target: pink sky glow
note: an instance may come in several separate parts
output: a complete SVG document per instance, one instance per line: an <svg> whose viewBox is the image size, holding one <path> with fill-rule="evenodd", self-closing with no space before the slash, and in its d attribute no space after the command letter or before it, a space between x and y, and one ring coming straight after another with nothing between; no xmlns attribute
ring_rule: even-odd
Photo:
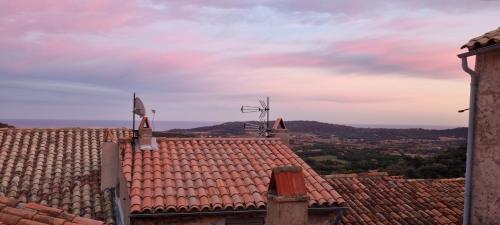
<svg viewBox="0 0 500 225"><path fill-rule="evenodd" d="M456 113L458 109L466 108L468 104L469 76L461 70L457 54L464 51L459 47L470 39L500 26L500 1L416 1L373 1L363 0L343 1L263 0L249 1L237 0L129 1L107 0L73 1L21 1L0 1L0 100L2 104L0 118L73 119L129 119L130 97L135 90L148 107L158 109L157 120L226 121L255 119L255 115L241 115L238 106L253 104L267 95L271 96L273 116L282 116L288 120L315 120L344 124L404 124L450 126L464 126L468 115Z"/></svg>

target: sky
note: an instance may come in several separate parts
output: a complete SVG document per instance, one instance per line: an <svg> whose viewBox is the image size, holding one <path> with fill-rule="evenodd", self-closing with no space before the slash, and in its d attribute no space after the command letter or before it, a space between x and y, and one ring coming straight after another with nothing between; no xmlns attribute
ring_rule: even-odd
<svg viewBox="0 0 500 225"><path fill-rule="evenodd" d="M240 105L258 105L258 100L270 96L271 118L280 116L288 120L314 120L343 124L415 124L443 126L464 126L467 121L467 113L458 114L457 110L468 107L469 86L470 78L461 69L457 54L464 51L459 48L470 39L500 26L500 0L443 0L439 1L423 0L393 1L354 0L344 1L322 0L311 1L299 0L179 0L159 1L90 0L86 1L64 0L14 1L0 0L0 118L33 119L85 119L126 120L130 118L133 91L145 102L147 110L156 109L156 120L185 121L229 121L258 119L258 114L240 114Z"/></svg>

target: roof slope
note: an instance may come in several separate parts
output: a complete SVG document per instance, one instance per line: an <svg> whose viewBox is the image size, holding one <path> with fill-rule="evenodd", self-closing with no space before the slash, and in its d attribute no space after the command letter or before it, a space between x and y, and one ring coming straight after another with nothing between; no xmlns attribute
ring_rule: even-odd
<svg viewBox="0 0 500 225"><path fill-rule="evenodd" d="M0 224L13 225L103 225L103 222L91 219L81 217L71 214L69 214L60 209L50 207L34 203L30 203L24 204L12 198L0 197Z"/></svg>
<svg viewBox="0 0 500 225"><path fill-rule="evenodd" d="M409 180L387 176L365 176L347 175L345 176L328 176L327 180L343 197L346 201L346 205L351 209L344 218L344 224L350 225L369 224L462 224L464 186L464 179Z"/></svg>
<svg viewBox="0 0 500 225"><path fill-rule="evenodd" d="M332 187L290 149L277 139L241 138L166 138L158 140L159 150L139 150L133 151L129 142L120 143L120 149L124 155L122 161L124 174L129 183L131 202L130 212L135 213L210 211L256 209L265 208L267 197L267 191L272 168L277 166L294 165L302 167L306 180L307 193L310 198L309 205L313 207L331 206L343 203L342 199Z"/></svg>
<svg viewBox="0 0 500 225"><path fill-rule="evenodd" d="M500 43L500 26L499 28L492 31L486 33L478 37L472 39L467 43L460 48L468 48L469 51L477 49L483 47L491 45L498 43Z"/></svg>
<svg viewBox="0 0 500 225"><path fill-rule="evenodd" d="M112 224L114 220L110 192L100 192L100 145L106 137L104 129L68 128L66 129L0 129L0 196L14 197L22 202L32 202L39 203L64 210L70 213L102 220ZM127 136L127 129L117 129L112 131L118 136Z"/></svg>

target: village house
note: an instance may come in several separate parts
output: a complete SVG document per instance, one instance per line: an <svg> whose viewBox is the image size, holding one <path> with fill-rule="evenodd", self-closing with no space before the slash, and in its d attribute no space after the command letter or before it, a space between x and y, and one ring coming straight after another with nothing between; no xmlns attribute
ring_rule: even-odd
<svg viewBox="0 0 500 225"><path fill-rule="evenodd" d="M283 121L279 118L272 133L279 137L253 138L157 138L156 140L149 135L141 136L149 133L151 128L140 125L139 130L138 145L134 146L130 138L119 139L117 143L106 142L103 149L103 162L116 169L102 170L102 180L117 181L109 183L102 182L103 189L117 189L121 216L124 224L241 224L319 224L323 225L339 223L344 210L342 198L326 180L320 176L291 150L286 143L288 141ZM141 124L147 124L148 117L144 117ZM155 147L143 147L148 143Z"/></svg>

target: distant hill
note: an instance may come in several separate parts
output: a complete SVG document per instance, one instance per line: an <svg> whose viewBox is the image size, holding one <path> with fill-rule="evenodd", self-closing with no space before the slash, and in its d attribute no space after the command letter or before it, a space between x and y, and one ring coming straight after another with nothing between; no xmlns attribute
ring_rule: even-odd
<svg viewBox="0 0 500 225"><path fill-rule="evenodd" d="M1 123L0 121L0 128L14 128L14 126L4 123Z"/></svg>
<svg viewBox="0 0 500 225"><path fill-rule="evenodd" d="M467 128L462 127L460 128L436 130L438 129L422 129L418 128L408 129L371 128L358 128L350 126L333 124L314 121L286 121L286 125L291 133L296 133L313 134L324 137L329 137L333 135L340 138L353 139L379 140L396 139L428 139L435 140L441 137L467 138ZM195 133L201 133L214 136L239 136L247 134L243 128L244 122L228 122L217 125L201 127L189 129L175 129L167 131L169 133L190 134Z"/></svg>

